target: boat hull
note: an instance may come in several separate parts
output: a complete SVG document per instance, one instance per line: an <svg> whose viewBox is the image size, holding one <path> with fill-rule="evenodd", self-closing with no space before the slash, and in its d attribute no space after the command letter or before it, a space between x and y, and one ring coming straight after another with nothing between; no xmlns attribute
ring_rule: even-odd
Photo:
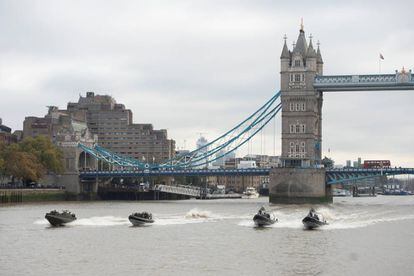
<svg viewBox="0 0 414 276"><path fill-rule="evenodd" d="M151 219L147 219L130 215L129 217L129 221L135 226L142 226L146 224L150 224L154 222L155 221Z"/></svg>
<svg viewBox="0 0 414 276"><path fill-rule="evenodd" d="M315 229L321 227L319 226L327 225L326 221L321 221L317 219L307 216L302 221L306 229Z"/></svg>
<svg viewBox="0 0 414 276"><path fill-rule="evenodd" d="M72 222L73 221L77 219L73 217L64 217L56 215L46 214L45 218L47 219L52 226L61 226L68 223Z"/></svg>
<svg viewBox="0 0 414 276"><path fill-rule="evenodd" d="M260 214L256 214L253 219L254 222L256 226L260 227L264 226L268 226L273 224L278 220L275 218L273 218L261 215Z"/></svg>

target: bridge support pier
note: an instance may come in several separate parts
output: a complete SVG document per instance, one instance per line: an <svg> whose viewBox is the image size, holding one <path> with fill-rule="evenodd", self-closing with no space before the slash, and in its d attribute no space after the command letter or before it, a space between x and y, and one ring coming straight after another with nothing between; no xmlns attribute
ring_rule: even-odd
<svg viewBox="0 0 414 276"><path fill-rule="evenodd" d="M79 173L64 173L56 178L56 182L54 182L60 186L64 186L66 191L67 192L71 194L78 195L89 195L86 197L96 197L98 190L98 180L97 178L93 178L87 181L82 181L79 177Z"/></svg>
<svg viewBox="0 0 414 276"><path fill-rule="evenodd" d="M330 186L326 185L326 174L325 169L303 168L273 168L270 172L269 195L269 199L270 203L279 204L285 204L328 203L332 203L332 196Z"/></svg>

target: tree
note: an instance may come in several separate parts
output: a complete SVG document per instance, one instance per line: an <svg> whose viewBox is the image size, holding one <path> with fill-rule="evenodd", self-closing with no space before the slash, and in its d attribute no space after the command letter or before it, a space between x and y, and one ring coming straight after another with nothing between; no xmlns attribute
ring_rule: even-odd
<svg viewBox="0 0 414 276"><path fill-rule="evenodd" d="M8 146L0 145L0 173L7 176L11 176L14 182L16 178L21 180L26 183L33 181L39 181L44 176L46 172L62 173L64 168L63 163L63 154L46 136L39 136L35 138L26 138L18 144L12 144Z"/></svg>
<svg viewBox="0 0 414 276"><path fill-rule="evenodd" d="M33 154L26 152L21 151L16 147L10 147L7 153L7 161L5 165L5 171L6 175L9 175L15 178L21 179L25 182L37 181L41 179L44 175L45 171L44 167L39 163L37 158Z"/></svg>
<svg viewBox="0 0 414 276"><path fill-rule="evenodd" d="M325 168L333 168L334 164L334 163L333 159L329 158L325 156L323 160L322 159L322 164L323 164Z"/></svg>
<svg viewBox="0 0 414 276"><path fill-rule="evenodd" d="M0 177L3 177L5 174L5 164L4 157L6 146L1 140L0 142Z"/></svg>
<svg viewBox="0 0 414 276"><path fill-rule="evenodd" d="M29 137L25 139L19 144L20 148L23 152L27 152L33 154L47 171L60 174L64 171L63 160L63 153L52 143L48 137L44 136L38 136L34 138Z"/></svg>

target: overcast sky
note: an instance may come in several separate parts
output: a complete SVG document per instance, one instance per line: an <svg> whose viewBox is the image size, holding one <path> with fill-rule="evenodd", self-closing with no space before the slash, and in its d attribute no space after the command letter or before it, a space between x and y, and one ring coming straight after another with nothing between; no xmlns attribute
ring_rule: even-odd
<svg viewBox="0 0 414 276"><path fill-rule="evenodd" d="M152 123L156 129L168 129L169 136L177 141L177 147L193 148L200 132L210 140L229 129L247 116L279 90L280 57L285 33L288 37L289 46L297 38L301 16L304 20L306 36L312 33L314 40L319 40L324 61L324 74L378 74L378 57L381 52L385 58L381 69L383 73L393 73L395 69L414 69L414 31L412 21L414 1L233 1L171 1L8 1L0 0L0 115L4 124L20 130L25 116L45 116L48 104L65 108L68 101L75 101L87 91L110 95L133 111L135 123ZM394 165L414 167L414 91L358 92L325 93L323 111L323 152L341 165L348 159L390 159ZM280 114L276 120L276 134L274 138L273 124L265 132L265 146L261 146L260 139L256 139L254 151L273 154L273 140L276 139L276 153L280 154ZM246 148L237 155L247 153Z"/></svg>

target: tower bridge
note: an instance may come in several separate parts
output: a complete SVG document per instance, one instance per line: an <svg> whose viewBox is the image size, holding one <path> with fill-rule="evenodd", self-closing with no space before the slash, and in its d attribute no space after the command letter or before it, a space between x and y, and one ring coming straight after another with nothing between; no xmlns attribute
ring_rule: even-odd
<svg viewBox="0 0 414 276"><path fill-rule="evenodd" d="M342 75L324 76L323 71L323 61L319 43L315 51L311 37L307 43L302 23L297 41L292 50L289 50L285 40L280 58L281 66L282 135L282 152L281 156L284 168L276 168L271 171L270 191L270 202L277 203L328 202L332 200L329 183L341 183L346 180L376 175L378 173L373 171L356 171L351 173L327 171L319 168L321 164L322 140L322 115L323 93L329 92L345 91L414 90L414 79L411 71L402 70L393 74L351 75Z"/></svg>
<svg viewBox="0 0 414 276"><path fill-rule="evenodd" d="M97 145L89 146L79 144L79 148L92 158L109 164L111 168L115 167L123 169L119 171L110 170L84 171L79 173L80 179L88 179L96 177L115 177L198 175L196 176L217 175L270 175L269 191L271 203L279 203L329 202L333 199L330 190L330 184L344 183L351 180L384 175L413 174L414 169L352 170L341 170L325 169L321 167L322 139L322 115L323 93L347 91L377 91L414 90L414 76L411 70L403 69L392 74L350 75L323 75L323 61L319 43L315 50L311 36L308 44L302 24L296 43L291 51L288 47L285 40L280 58L281 66L280 74L281 80L281 90L276 93L262 106L248 117L233 128L204 146L185 155L173 157L158 164L150 164L111 152ZM269 169L227 170L223 169L213 170L199 169L204 166L240 148L265 127L278 113L282 115L282 148L281 157L282 167Z"/></svg>

